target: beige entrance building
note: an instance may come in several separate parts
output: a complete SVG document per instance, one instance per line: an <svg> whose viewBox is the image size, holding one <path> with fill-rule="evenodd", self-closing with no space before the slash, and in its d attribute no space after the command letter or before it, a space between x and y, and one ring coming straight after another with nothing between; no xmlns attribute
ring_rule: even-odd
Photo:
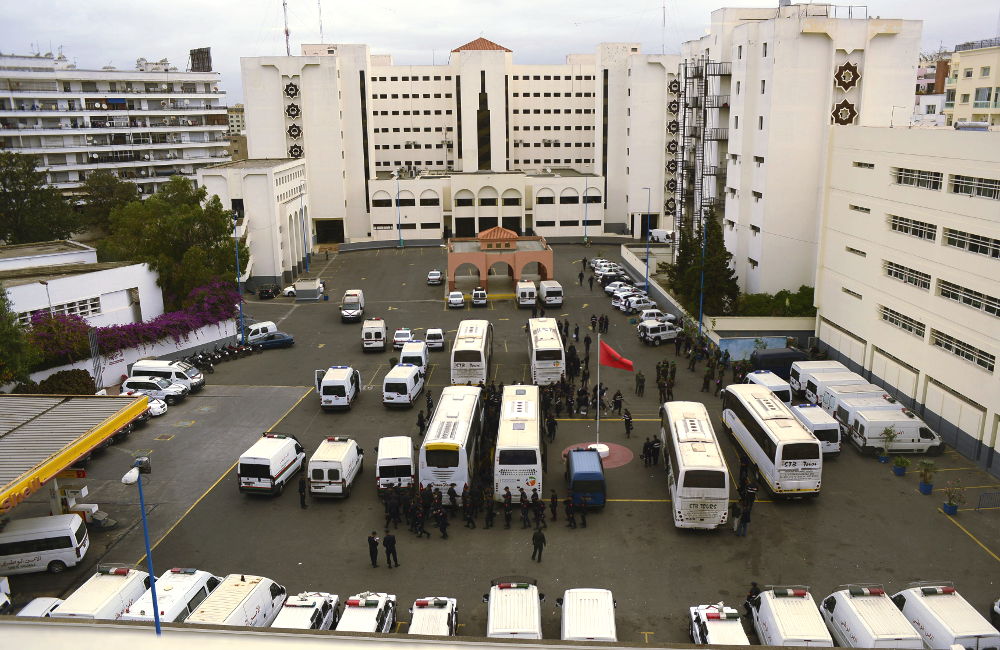
<svg viewBox="0 0 1000 650"><path fill-rule="evenodd" d="M488 276L491 269L497 267L495 274L508 276L515 283L527 275L533 274L533 264L537 265L537 274L540 280L550 279L554 271L552 250L543 237L537 236L519 236L514 231L500 227L493 227L479 233L478 237L468 238L452 238L448 240L448 276L449 290L455 290L456 272L466 264L474 266L479 274L479 286L488 289Z"/></svg>

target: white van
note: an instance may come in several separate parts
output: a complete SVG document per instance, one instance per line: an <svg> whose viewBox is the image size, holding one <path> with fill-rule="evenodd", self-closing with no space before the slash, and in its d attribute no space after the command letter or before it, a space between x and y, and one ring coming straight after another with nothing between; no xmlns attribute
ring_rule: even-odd
<svg viewBox="0 0 1000 650"><path fill-rule="evenodd" d="M805 385L800 376L804 373L825 369L832 371L846 372L848 369L844 364L838 361L826 360L820 361L797 361L792 363L789 372L789 384L796 393L800 393L805 389Z"/></svg>
<svg viewBox="0 0 1000 650"><path fill-rule="evenodd" d="M362 327L362 341L363 351L375 350L382 351L386 350L387 327L385 322L379 317L365 320Z"/></svg>
<svg viewBox="0 0 1000 650"><path fill-rule="evenodd" d="M396 596L381 592L366 592L356 595L346 600L344 610L337 628L338 632L390 633L394 631L396 616Z"/></svg>
<svg viewBox="0 0 1000 650"><path fill-rule="evenodd" d="M844 436L848 434L851 422L855 419L856 413L861 410L897 410L903 408L898 402L887 394L884 393L872 396L854 397L839 399L832 414L837 421Z"/></svg>
<svg viewBox="0 0 1000 650"><path fill-rule="evenodd" d="M411 619L407 633L415 635L444 636L454 636L457 632L457 600L454 598L438 596L428 596L417 600L410 609Z"/></svg>
<svg viewBox="0 0 1000 650"><path fill-rule="evenodd" d="M557 599L557 603L563 610L561 626L561 639L565 641L583 641L618 642L615 615L616 604L611 591L604 589L578 588L566 590L562 598Z"/></svg>
<svg viewBox="0 0 1000 650"><path fill-rule="evenodd" d="M422 372L426 374L428 367L429 356L427 343L421 341L411 341L403 345L400 355L399 364L411 364L420 368Z"/></svg>
<svg viewBox="0 0 1000 650"><path fill-rule="evenodd" d="M689 610L689 635L693 643L700 644L749 646L750 642L743 628L739 612L735 609L726 606L721 602L717 604L692 606Z"/></svg>
<svg viewBox="0 0 1000 650"><path fill-rule="evenodd" d="M637 334L640 340L647 344L658 346L665 342L673 341L678 335L681 330L671 323L652 320L641 321L637 326Z"/></svg>
<svg viewBox="0 0 1000 650"><path fill-rule="evenodd" d="M540 595L537 586L530 582L513 582L494 580L489 593L482 597L488 605L487 638L542 639L541 614L541 605L544 595Z"/></svg>
<svg viewBox="0 0 1000 650"><path fill-rule="evenodd" d="M190 568L173 568L155 580L155 586L161 622L183 622L211 592L215 590L223 579L208 572ZM151 587L125 611L122 620L153 622L154 618Z"/></svg>
<svg viewBox="0 0 1000 650"><path fill-rule="evenodd" d="M420 367L409 363L400 363L395 366L385 375L383 383L383 405L388 406L400 406L411 407L417 399L424 387L424 373Z"/></svg>
<svg viewBox="0 0 1000 650"><path fill-rule="evenodd" d="M747 374L745 383L751 383L763 386L771 390L779 400L790 406L792 401L792 393L790 384L774 373L767 370L754 370Z"/></svg>
<svg viewBox="0 0 1000 650"><path fill-rule="evenodd" d="M539 282L539 293L542 303L547 306L561 306L563 303L563 289L560 283L554 280L544 280Z"/></svg>
<svg viewBox="0 0 1000 650"><path fill-rule="evenodd" d="M537 294L535 284L531 281L522 280L517 282L515 289L517 307L530 307L536 304Z"/></svg>
<svg viewBox="0 0 1000 650"><path fill-rule="evenodd" d="M892 453L927 453L933 455L938 455L944 452L944 444L940 436L929 428L923 421L907 409L901 408L897 410L858 410L851 421L849 434L853 443L864 453L874 452L882 448L884 440L882 431L891 426L897 434L887 452Z"/></svg>
<svg viewBox="0 0 1000 650"><path fill-rule="evenodd" d="M987 650L1000 648L1000 632L950 585L925 585L909 587L892 596L892 601L921 636L925 647L931 649L947 649L955 645L971 650Z"/></svg>
<svg viewBox="0 0 1000 650"><path fill-rule="evenodd" d="M32 600L17 613L18 617L36 617L40 618L53 616L56 609L64 602L62 599L51 597L37 597Z"/></svg>
<svg viewBox="0 0 1000 650"><path fill-rule="evenodd" d="M319 369L314 371L314 375L317 392L320 397L321 408L325 410L342 409L349 409L356 398L360 396L361 389L359 372L351 367L343 365L336 365L325 370Z"/></svg>
<svg viewBox="0 0 1000 650"><path fill-rule="evenodd" d="M648 237L650 242L672 243L675 231L666 229L650 229Z"/></svg>
<svg viewBox="0 0 1000 650"><path fill-rule="evenodd" d="M331 436L322 441L308 462L309 492L314 497L331 496L350 497L353 483L357 475L363 471L363 451L353 439L340 436Z"/></svg>
<svg viewBox="0 0 1000 650"><path fill-rule="evenodd" d="M12 607L12 599L10 593L9 578L6 576L0 576L0 615L9 613Z"/></svg>
<svg viewBox="0 0 1000 650"><path fill-rule="evenodd" d="M804 386L803 392L806 400L814 404L818 403L821 390L828 386L865 385L869 384L868 380L856 373L849 371L831 371L822 369L815 371L811 371L802 375Z"/></svg>
<svg viewBox="0 0 1000 650"><path fill-rule="evenodd" d="M812 433L821 443L821 449L824 456L837 457L840 453L842 448L840 427L835 419L818 405L803 404L791 407L791 411L803 426Z"/></svg>
<svg viewBox="0 0 1000 650"><path fill-rule="evenodd" d="M819 392L819 398L817 403L829 413L834 416L838 401L844 399L849 399L861 397L878 397L886 394L885 389L877 385L870 383L862 384L836 385L825 385Z"/></svg>
<svg viewBox="0 0 1000 650"><path fill-rule="evenodd" d="M58 609L58 617L67 617L106 620L119 620L129 607L140 598L149 587L150 581L147 573L125 567L99 566L96 573L65 599Z"/></svg>
<svg viewBox="0 0 1000 650"><path fill-rule="evenodd" d="M270 334L274 333L278 331L277 325L273 322L269 321L263 321L245 325L246 337L246 342L251 344L260 341ZM238 339L242 343L241 335L238 335Z"/></svg>
<svg viewBox="0 0 1000 650"><path fill-rule="evenodd" d="M271 624L270 628L328 630L335 629L340 617L339 596L324 592L304 592L297 595L289 596L283 604L277 616Z"/></svg>
<svg viewBox="0 0 1000 650"><path fill-rule="evenodd" d="M342 322L357 321L362 319L364 313L365 305L364 292L359 289L346 290L342 299L340 308Z"/></svg>
<svg viewBox="0 0 1000 650"><path fill-rule="evenodd" d="M804 587L772 587L750 599L751 618L761 645L778 646L803 646L834 647L833 640L808 589Z"/></svg>
<svg viewBox="0 0 1000 650"><path fill-rule="evenodd" d="M0 531L0 575L10 575L46 571L58 573L79 563L89 549L90 541L83 518L76 514L59 515L10 520Z"/></svg>
<svg viewBox="0 0 1000 650"><path fill-rule="evenodd" d="M244 627L268 627L276 618L286 597L286 588L268 578L244 574L230 574L221 583L191 614L185 622L189 624L205 624Z"/></svg>
<svg viewBox="0 0 1000 650"><path fill-rule="evenodd" d="M183 361L171 361L146 359L135 362L130 371L130 376L153 376L162 378L174 383L178 383L186 387L192 393L201 390L205 384L205 378L202 372L193 366Z"/></svg>
<svg viewBox="0 0 1000 650"><path fill-rule="evenodd" d="M413 484L416 472L414 461L414 452L412 439L408 436L381 437L377 446L376 475L377 487L380 491L393 486L408 487Z"/></svg>
<svg viewBox="0 0 1000 650"><path fill-rule="evenodd" d="M302 469L305 458L305 450L294 436L274 433L265 433L255 444L240 456L237 473L240 492L268 494L280 494L293 475Z"/></svg>
<svg viewBox="0 0 1000 650"><path fill-rule="evenodd" d="M445 340L444 331L440 328L429 328L426 332L425 340L429 349L443 349L445 346Z"/></svg>
<svg viewBox="0 0 1000 650"><path fill-rule="evenodd" d="M872 648L903 648L915 650L924 648L921 637L881 587L848 584L847 588L835 592L823 600L820 612L833 638L839 647Z"/></svg>

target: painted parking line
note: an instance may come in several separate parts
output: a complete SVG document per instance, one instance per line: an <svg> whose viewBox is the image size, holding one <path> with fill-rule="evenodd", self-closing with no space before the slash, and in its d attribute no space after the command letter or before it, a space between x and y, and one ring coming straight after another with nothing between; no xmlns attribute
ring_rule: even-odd
<svg viewBox="0 0 1000 650"><path fill-rule="evenodd" d="M234 470L240 461L238 460L227 468L212 485L199 496L182 514L150 547L151 551L156 549L159 545L186 517L192 510ZM270 432L309 395L314 391L314 387L309 387L294 404L285 411L265 432ZM146 560L145 552L136 562L134 566L138 566Z"/></svg>
<svg viewBox="0 0 1000 650"><path fill-rule="evenodd" d="M936 509L942 514L952 523L968 536L968 537L980 547L991 557L996 561L1000 563L1000 557L982 542L960 523L951 516L944 513L940 507Z"/></svg>

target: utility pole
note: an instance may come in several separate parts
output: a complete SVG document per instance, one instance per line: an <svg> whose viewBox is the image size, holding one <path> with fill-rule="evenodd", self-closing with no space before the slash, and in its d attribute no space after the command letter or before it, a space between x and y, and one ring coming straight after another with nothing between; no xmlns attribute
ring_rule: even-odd
<svg viewBox="0 0 1000 650"><path fill-rule="evenodd" d="M286 55L291 57L290 48L290 34L289 27L288 23L287 0L282 0L284 21L284 30L286 50Z"/></svg>
<svg viewBox="0 0 1000 650"><path fill-rule="evenodd" d="M320 43L326 44L325 43L322 18L322 0L317 0L318 10L319 29L320 37Z"/></svg>

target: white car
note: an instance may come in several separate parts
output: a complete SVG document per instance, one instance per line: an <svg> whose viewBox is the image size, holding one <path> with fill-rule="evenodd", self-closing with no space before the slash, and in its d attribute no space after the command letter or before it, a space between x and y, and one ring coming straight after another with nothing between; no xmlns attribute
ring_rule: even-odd
<svg viewBox="0 0 1000 650"><path fill-rule="evenodd" d="M172 405L184 399L189 392L187 388L181 384L171 382L163 378L150 376L136 376L126 379L121 386L121 391L125 393L131 391L139 391L151 397L165 401L167 405Z"/></svg>
<svg viewBox="0 0 1000 650"><path fill-rule="evenodd" d="M673 314L666 314L658 309L647 309L640 312L639 321L653 320L665 323L671 323L675 322L676 318Z"/></svg>
<svg viewBox="0 0 1000 650"><path fill-rule="evenodd" d="M436 269L432 269L427 275L426 281L428 285L438 285L442 284L443 280L443 274L440 270Z"/></svg>
<svg viewBox="0 0 1000 650"><path fill-rule="evenodd" d="M295 297L296 293L295 286L291 285L283 289L282 295L286 297ZM319 292L321 295L325 293L325 283L322 281L320 281L319 286Z"/></svg>
<svg viewBox="0 0 1000 650"><path fill-rule="evenodd" d="M452 307L461 308L465 306L465 301L464 294L460 291L453 291L448 294L447 301L447 306Z"/></svg>
<svg viewBox="0 0 1000 650"><path fill-rule="evenodd" d="M606 294L610 296L616 293L621 290L628 289L632 288L628 282L622 281L615 281L606 285L604 289Z"/></svg>
<svg viewBox="0 0 1000 650"><path fill-rule="evenodd" d="M642 295L635 295L625 300L625 301L621 309L627 313L637 313L643 310L650 309L656 309L657 305L647 297Z"/></svg>
<svg viewBox="0 0 1000 650"><path fill-rule="evenodd" d="M629 288L618 292L613 295L611 305L616 308L624 310L624 303L629 299L633 297L641 297L641 294L637 293L634 288Z"/></svg>
<svg viewBox="0 0 1000 650"><path fill-rule="evenodd" d="M445 338L443 330L440 328L430 328L426 330L425 343L429 349L443 349L445 346Z"/></svg>
<svg viewBox="0 0 1000 650"><path fill-rule="evenodd" d="M603 263L605 264L611 261L604 258L594 258L589 261L589 265L591 269L595 269L599 265Z"/></svg>
<svg viewBox="0 0 1000 650"><path fill-rule="evenodd" d="M146 391L136 390L129 390L121 393L121 396L135 396L141 394L146 395L148 399L148 407L150 416L157 417L164 415L168 409L167 403L163 400L149 395Z"/></svg>
<svg viewBox="0 0 1000 650"><path fill-rule="evenodd" d="M402 349L403 345L413 340L412 331L408 328L398 328L395 332L393 338L393 349Z"/></svg>
<svg viewBox="0 0 1000 650"><path fill-rule="evenodd" d="M17 616L32 617L51 617L53 612L58 606L64 602L62 599L51 597L38 597L31 601L18 612Z"/></svg>

